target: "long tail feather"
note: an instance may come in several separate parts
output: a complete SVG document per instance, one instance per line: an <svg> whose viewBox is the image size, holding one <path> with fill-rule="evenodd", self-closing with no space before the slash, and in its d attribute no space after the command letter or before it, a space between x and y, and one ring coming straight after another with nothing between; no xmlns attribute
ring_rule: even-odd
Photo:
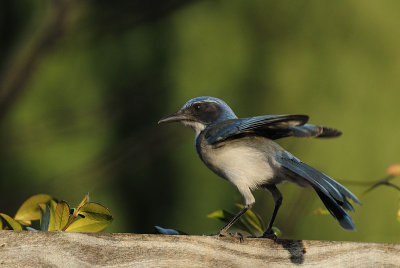
<svg viewBox="0 0 400 268"><path fill-rule="evenodd" d="M339 204L332 198L321 191L318 188L314 187L315 190L326 207L331 214L333 216L336 218L341 226L342 227L347 230L354 230L355 228L354 224L351 218Z"/></svg>
<svg viewBox="0 0 400 268"><path fill-rule="evenodd" d="M356 204L361 204L354 194L353 194L343 186L323 173L302 162L286 151L276 159L290 174L291 179L295 182L297 181L301 184L307 183L313 187L328 210L339 222L344 229L349 229L351 230L355 228L352 220L345 210L354 211L353 207L347 198L352 199Z"/></svg>

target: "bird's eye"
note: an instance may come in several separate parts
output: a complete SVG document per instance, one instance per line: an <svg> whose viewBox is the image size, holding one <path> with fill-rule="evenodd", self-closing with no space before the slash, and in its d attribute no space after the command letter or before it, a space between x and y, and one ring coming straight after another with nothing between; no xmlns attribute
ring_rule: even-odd
<svg viewBox="0 0 400 268"><path fill-rule="evenodd" d="M199 105L195 105L195 109L198 110L200 110L201 106L198 104Z"/></svg>

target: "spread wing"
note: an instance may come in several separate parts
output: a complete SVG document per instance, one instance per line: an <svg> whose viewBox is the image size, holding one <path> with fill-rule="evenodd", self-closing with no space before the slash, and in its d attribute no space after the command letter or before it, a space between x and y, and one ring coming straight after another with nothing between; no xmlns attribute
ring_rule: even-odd
<svg viewBox="0 0 400 268"><path fill-rule="evenodd" d="M298 137L335 137L341 135L341 132L334 129L325 127L308 124L306 124L309 118L307 115L267 115L265 116L259 116L247 118L235 119L227 120L217 124L209 129L206 134L205 137L208 143L213 144L229 139L238 138L246 134L252 134L266 137L273 140L285 137L293 136Z"/></svg>

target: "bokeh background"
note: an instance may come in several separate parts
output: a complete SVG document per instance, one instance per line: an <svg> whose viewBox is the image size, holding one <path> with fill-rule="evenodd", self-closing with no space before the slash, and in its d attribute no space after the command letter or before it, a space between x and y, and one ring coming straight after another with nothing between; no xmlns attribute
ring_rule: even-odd
<svg viewBox="0 0 400 268"><path fill-rule="evenodd" d="M180 108L188 99L205 94L226 100L240 118L255 115L300 113L310 115L311 122L336 127L345 133L341 138L329 140L307 139L285 139L278 142L305 162L325 172L358 194L374 182L384 177L387 166L399 161L400 69L400 1L263 1L193 1L185 0L153 1L2 0L0 6L0 211L12 214L27 197L39 193L47 193L75 205L89 191L92 201L101 203L111 210L115 218L107 232L152 233L154 225L182 230L191 234L215 233L223 223L205 217L211 212L223 208L235 212L235 204L243 201L234 186L216 176L203 165L196 154L193 131L176 124L157 126L159 118ZM323 205L313 191L287 183L280 186L284 199L276 224L287 238L399 242L400 238L400 222L396 221L400 193L389 187L379 187L361 199L364 204L351 214L357 227L356 233L342 230L333 218L312 213ZM268 221L273 209L273 200L267 192L255 191L257 203L254 209Z"/></svg>

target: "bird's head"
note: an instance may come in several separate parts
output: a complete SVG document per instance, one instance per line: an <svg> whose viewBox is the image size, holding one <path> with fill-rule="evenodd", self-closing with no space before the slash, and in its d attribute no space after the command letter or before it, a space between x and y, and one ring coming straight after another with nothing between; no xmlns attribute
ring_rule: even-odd
<svg viewBox="0 0 400 268"><path fill-rule="evenodd" d="M189 126L198 134L208 126L230 119L238 118L236 116L229 106L223 101L217 98L213 97L203 97L205 96L192 99L185 103L181 109L174 113L163 117L157 123L180 122L186 126Z"/></svg>

